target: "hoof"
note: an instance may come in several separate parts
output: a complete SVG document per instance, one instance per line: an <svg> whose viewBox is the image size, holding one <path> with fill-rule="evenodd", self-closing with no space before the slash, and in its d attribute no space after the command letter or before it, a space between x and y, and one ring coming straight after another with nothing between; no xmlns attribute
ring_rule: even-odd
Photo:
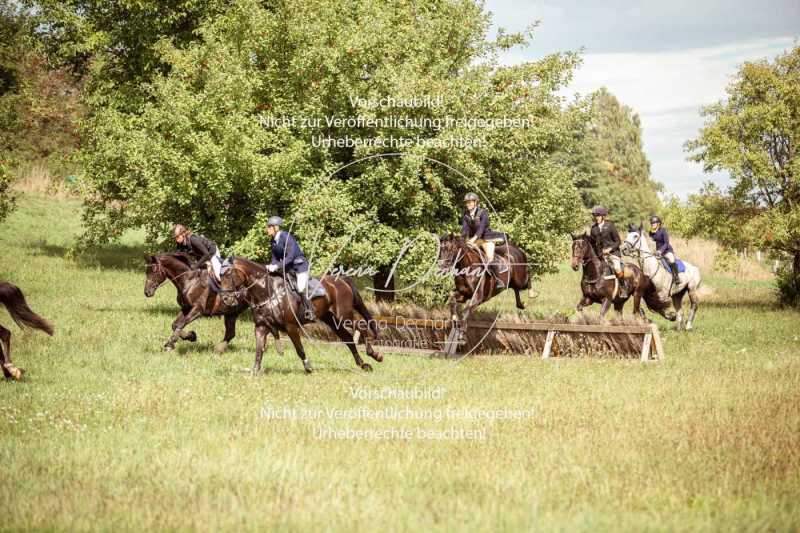
<svg viewBox="0 0 800 533"><path fill-rule="evenodd" d="M370 354L371 357L378 362L383 362L384 359L383 355L377 352L372 352L374 353Z"/></svg>
<svg viewBox="0 0 800 533"><path fill-rule="evenodd" d="M363 371L368 372L372 372L373 370L372 366L370 364L366 363L364 363L361 367Z"/></svg>
<svg viewBox="0 0 800 533"><path fill-rule="evenodd" d="M260 369L255 367L254 366L251 370L251 377L257 377L260 372Z"/></svg>
<svg viewBox="0 0 800 533"><path fill-rule="evenodd" d="M4 366L3 370L6 375L9 379L12 379L17 381L21 380L24 373L24 369L16 367L12 363L8 366Z"/></svg>
<svg viewBox="0 0 800 533"><path fill-rule="evenodd" d="M189 342L196 342L197 340L197 335L195 331L191 331L186 335L187 336L183 339Z"/></svg>
<svg viewBox="0 0 800 533"><path fill-rule="evenodd" d="M163 351L165 352L169 352L174 350L174 346L173 345L165 344L162 348Z"/></svg>
<svg viewBox="0 0 800 533"><path fill-rule="evenodd" d="M304 362L304 367L305 373L310 374L311 374L313 370L311 365L310 362Z"/></svg>
<svg viewBox="0 0 800 533"><path fill-rule="evenodd" d="M221 354L225 352L226 351L228 347L228 343L223 341L214 346L214 350L217 354Z"/></svg>

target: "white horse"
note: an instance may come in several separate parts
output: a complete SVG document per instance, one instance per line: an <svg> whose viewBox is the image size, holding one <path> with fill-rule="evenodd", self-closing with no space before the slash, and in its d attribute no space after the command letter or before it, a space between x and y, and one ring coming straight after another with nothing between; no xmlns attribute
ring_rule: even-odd
<svg viewBox="0 0 800 533"><path fill-rule="evenodd" d="M664 310L658 312L669 320L676 321L678 330L684 329L691 330L698 306L699 300L697 291L701 283L701 275L698 268L683 260L685 271L679 274L679 284L674 286L672 276L661 263L660 257L651 251L644 237L641 228L631 228L620 250L627 255L633 255L637 260L642 271L650 280L664 306ZM683 321L682 303L684 296L688 293L691 306L685 325ZM668 305L671 298L672 306Z"/></svg>

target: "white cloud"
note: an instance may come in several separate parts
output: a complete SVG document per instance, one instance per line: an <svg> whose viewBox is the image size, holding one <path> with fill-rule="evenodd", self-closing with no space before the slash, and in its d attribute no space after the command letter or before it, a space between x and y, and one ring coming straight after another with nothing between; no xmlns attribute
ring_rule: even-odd
<svg viewBox="0 0 800 533"><path fill-rule="evenodd" d="M704 176L700 165L686 161L683 146L685 141L696 136L704 120L699 115L700 107L714 102L725 96L725 88L743 62L773 57L792 46L794 41L791 37L758 40L737 44L668 52L644 53L588 54L584 56L584 64L576 73L573 82L566 92L586 94L604 85L623 102L640 114L643 128L645 150L652 163L653 178L664 183L668 191L683 197L699 188L703 182L712 179L721 184L728 183L724 175Z"/></svg>

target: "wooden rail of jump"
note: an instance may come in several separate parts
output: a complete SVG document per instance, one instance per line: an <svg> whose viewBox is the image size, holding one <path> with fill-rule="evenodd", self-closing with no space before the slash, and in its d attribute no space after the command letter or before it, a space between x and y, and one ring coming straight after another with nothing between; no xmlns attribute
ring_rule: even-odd
<svg viewBox="0 0 800 533"><path fill-rule="evenodd" d="M494 322L488 321L474 320L468 322L468 328L489 329L504 331L539 331L548 332L541 356L542 360L550 358L554 348L557 344L557 335L562 334L590 334L594 333L607 334L625 334L642 335L643 339L640 360L644 362L650 360L652 354L656 360L664 359L664 350L658 326L654 323L639 325L605 325L534 322L518 322L498 321ZM452 328L452 321L448 319L408 318L400 316L376 316L372 318L380 325L385 324L400 327L406 326L428 328L444 329L451 328L451 333L448 338L450 345L445 347L445 353L454 354L456 347L453 341L455 328ZM408 349L394 348L399 351L413 351L413 353L436 353L438 350Z"/></svg>

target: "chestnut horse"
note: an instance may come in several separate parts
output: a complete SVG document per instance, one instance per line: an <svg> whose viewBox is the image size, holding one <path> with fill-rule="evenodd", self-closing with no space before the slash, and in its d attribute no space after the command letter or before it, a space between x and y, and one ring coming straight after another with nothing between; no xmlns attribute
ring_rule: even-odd
<svg viewBox="0 0 800 533"><path fill-rule="evenodd" d="M268 275L264 266L252 261L240 259L221 276L222 299L229 307L243 301L251 307L255 326L256 352L252 372L255 376L260 370L267 332L271 332L277 340L278 330L287 332L306 372L311 374L312 368L301 342L301 321L303 316L299 295L289 287L283 275ZM325 296L313 298L312 303L316 317L328 326L350 350L357 366L368 372L373 368L361 358L356 347L356 342L347 327L357 330L366 348L367 354L377 362L383 362L383 356L374 351L368 339L368 329L377 337L378 331L376 324L363 302L354 283L349 278L327 275L319 279L325 291ZM354 310L360 314L364 320L354 321Z"/></svg>
<svg viewBox="0 0 800 533"><path fill-rule="evenodd" d="M0 301L7 309L11 317L18 326L34 328L43 331L49 335L53 336L53 327L45 320L30 309L21 290L10 283L0 282ZM11 332L0 324L0 359L4 376L17 380L21 379L24 370L15 366L11 359Z"/></svg>

